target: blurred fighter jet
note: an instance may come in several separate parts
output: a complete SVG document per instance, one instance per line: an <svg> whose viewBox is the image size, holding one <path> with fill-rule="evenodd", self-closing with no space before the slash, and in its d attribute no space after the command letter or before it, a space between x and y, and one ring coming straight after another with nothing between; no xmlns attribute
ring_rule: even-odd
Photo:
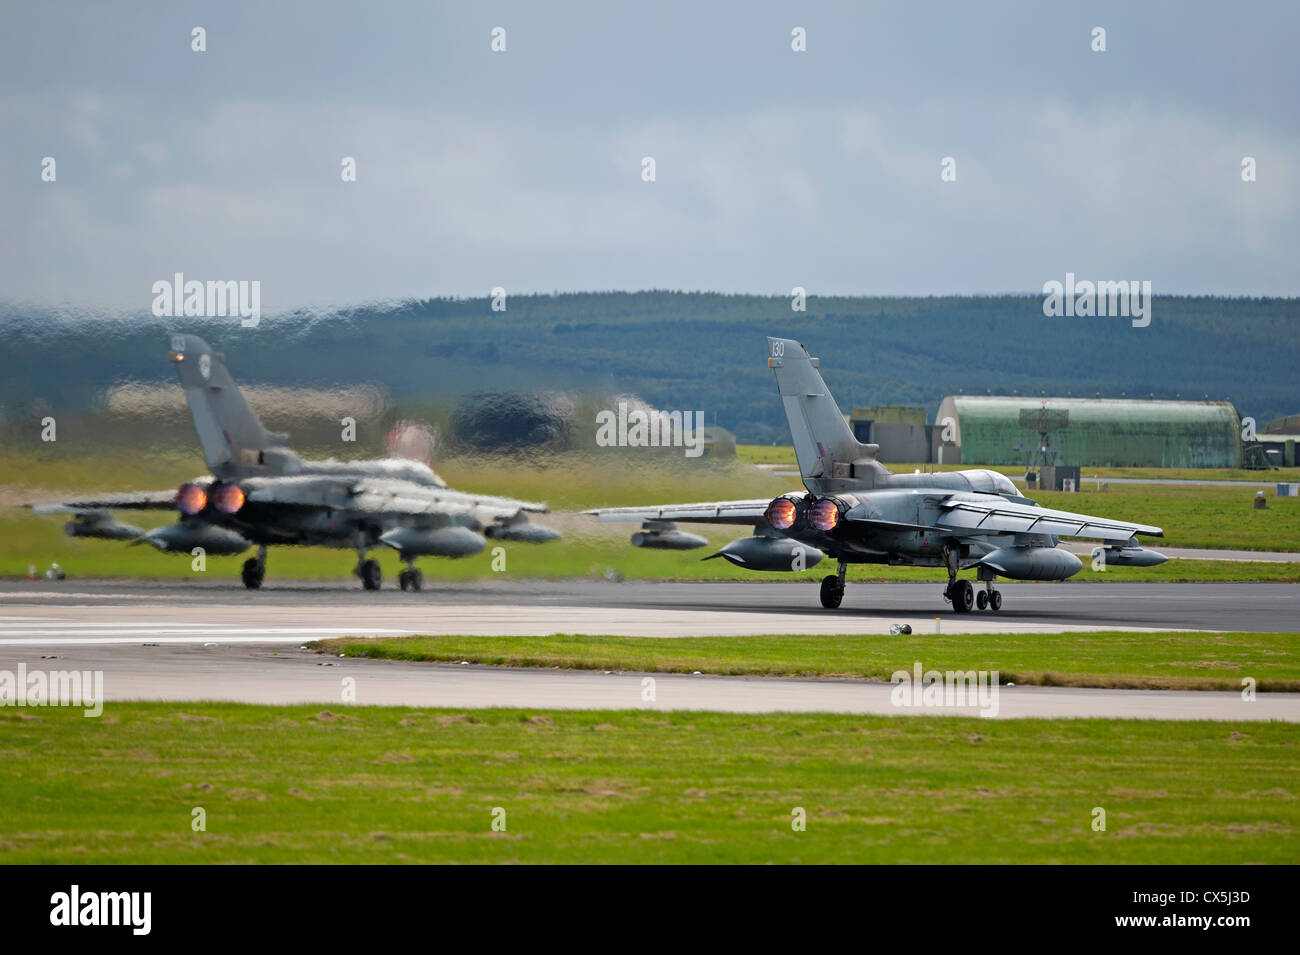
<svg viewBox="0 0 1300 955"><path fill-rule="evenodd" d="M257 545L257 556L244 562L241 576L247 589L262 586L268 545L314 545L355 549L359 559L354 570L368 591L381 588L381 566L366 553L380 544L395 549L407 565L398 578L402 589L420 590L423 575L413 564L418 556L461 557L484 549L487 539L542 542L559 537L558 532L528 522L527 513L546 513L546 505L454 491L425 464L408 460L305 461L287 447L288 435L268 433L246 402L224 364L224 359L196 335L171 335L170 360L175 364L211 475L185 484L175 491L114 494L91 498L29 505L35 513L70 513L74 517L64 528L69 535L149 543L161 551L190 555L195 547L210 555L234 555ZM111 510L174 510L180 511L178 523L146 532L113 519Z"/></svg>
<svg viewBox="0 0 1300 955"><path fill-rule="evenodd" d="M819 363L797 341L768 337L769 367L774 370L805 489L768 500L732 501L585 511L603 521L644 521L632 540L635 546L685 550L706 545L704 538L677 530L674 522L755 525L754 536L733 541L713 555L753 570L802 571L828 555L838 560L838 570L821 581L821 604L828 609L841 605L849 563L946 567L948 583L943 595L958 613L1002 607L1002 596L993 586L998 576L1014 579L1058 580L1070 577L1082 567L1078 557L1057 547L1058 537L1096 538L1105 542L1104 558L1109 565L1151 566L1165 562L1164 555L1140 547L1135 535L1164 536L1158 527L1047 509L1020 495L1013 483L1001 473L980 469L928 474L895 475L876 459L878 445L863 445L854 438L818 370ZM960 570L971 566L984 586L977 594L970 580L957 578Z"/></svg>

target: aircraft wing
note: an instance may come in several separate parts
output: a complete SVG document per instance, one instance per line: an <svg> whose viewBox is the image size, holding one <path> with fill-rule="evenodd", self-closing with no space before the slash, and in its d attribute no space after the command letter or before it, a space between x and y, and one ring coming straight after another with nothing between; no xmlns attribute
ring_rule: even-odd
<svg viewBox="0 0 1300 955"><path fill-rule="evenodd" d="M174 488L166 491L146 492L131 492L100 495L89 498L27 504L34 514L83 514L113 510L171 510L175 508L177 492Z"/></svg>
<svg viewBox="0 0 1300 955"><path fill-rule="evenodd" d="M369 478L358 480L341 480L319 475L304 475L292 477L255 478L241 482L249 502L312 509L324 508L353 510L368 514L414 516L441 513L473 515L491 520L511 519L525 513L548 513L546 504L455 491L447 488L427 486L397 479Z"/></svg>
<svg viewBox="0 0 1300 955"><path fill-rule="evenodd" d="M544 505L503 498L452 493L435 489L408 489L393 491L377 488L363 488L356 490L347 507L366 513L409 515L413 516L441 513L474 515L480 519L503 520L512 519L524 513L548 513L548 508Z"/></svg>
<svg viewBox="0 0 1300 955"><path fill-rule="evenodd" d="M762 520L771 497L756 500L692 503L674 505L593 509L581 512L586 515L594 516L601 522L660 521L752 525Z"/></svg>
<svg viewBox="0 0 1300 955"><path fill-rule="evenodd" d="M378 520L387 527L394 519L415 518L417 525L424 523L419 519L435 515L461 524L467 520L482 528L483 536L494 539L516 540L540 543L557 538L561 535L553 529L529 522L526 515L530 513L547 513L547 505L507 498L463 493L444 488L429 487L402 482L364 480L347 489L347 501L341 505L354 519L360 514L365 521ZM399 536L406 531L400 527L379 538L381 542L400 550L407 548ZM248 496L255 499L255 491Z"/></svg>
<svg viewBox="0 0 1300 955"><path fill-rule="evenodd" d="M512 516L520 513L548 513L546 504L407 485L398 487L386 486L381 482L360 482L349 489L348 506L373 512L423 514L445 510L454 512L473 510L495 516ZM177 490L171 489L166 491L107 494L86 498L26 504L34 514L78 514L101 513L113 510L170 510L175 509ZM301 480L279 478L247 481L249 501L320 508L319 479L309 478Z"/></svg>
<svg viewBox="0 0 1300 955"><path fill-rule="evenodd" d="M988 502L954 497L937 502L942 514L936 522L938 527L954 530L968 535L1022 533L1126 541L1138 534L1163 538L1163 530L1158 527L1021 504L990 496Z"/></svg>

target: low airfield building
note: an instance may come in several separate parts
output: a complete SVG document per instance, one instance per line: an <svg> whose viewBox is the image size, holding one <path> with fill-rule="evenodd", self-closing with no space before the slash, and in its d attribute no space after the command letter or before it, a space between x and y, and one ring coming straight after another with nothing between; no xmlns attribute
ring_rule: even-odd
<svg viewBox="0 0 1300 955"><path fill-rule="evenodd" d="M1241 421L1231 402L1084 398L1045 398L955 395L942 399L933 427L936 437L943 436L942 446L953 448L945 453L943 461L971 465L1006 465L1026 462L1040 445L1040 435L1046 435L1046 446L1057 453L1047 460L1070 466L1239 468L1242 461Z"/></svg>
<svg viewBox="0 0 1300 955"><path fill-rule="evenodd" d="M855 438L863 444L878 444L880 461L896 463L930 463L933 459L931 428L927 425L925 408L920 406L883 405L863 408L854 408L848 417L848 422Z"/></svg>
<svg viewBox="0 0 1300 955"><path fill-rule="evenodd" d="M1294 467L1297 463L1296 447L1300 440L1300 415L1291 415L1269 422L1257 435L1257 441L1262 447L1270 463L1280 467Z"/></svg>

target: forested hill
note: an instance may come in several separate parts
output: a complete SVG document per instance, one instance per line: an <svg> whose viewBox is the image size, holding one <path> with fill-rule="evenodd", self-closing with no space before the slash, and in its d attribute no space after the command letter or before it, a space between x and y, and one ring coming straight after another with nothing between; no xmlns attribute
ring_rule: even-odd
<svg viewBox="0 0 1300 955"><path fill-rule="evenodd" d="M74 318L32 308L0 307L0 405L9 419L40 407L86 409L115 381L172 381L165 357L165 330L194 330L225 352L236 380L290 385L377 384L401 401L484 391L548 390L636 394L659 408L697 410L749 441L785 440L785 425L765 358L764 334L795 337L821 358L826 379L841 406L892 403L924 404L932 416L939 400L948 393L1036 394L1232 398L1241 413L1263 422L1298 410L1300 298L1155 297L1150 327L1134 329L1126 318L1045 318L1041 296L914 298L808 298L806 312L792 312L789 298L648 291L511 296L504 311L492 312L489 299L416 301L263 318L257 330L240 329L238 319Z"/></svg>

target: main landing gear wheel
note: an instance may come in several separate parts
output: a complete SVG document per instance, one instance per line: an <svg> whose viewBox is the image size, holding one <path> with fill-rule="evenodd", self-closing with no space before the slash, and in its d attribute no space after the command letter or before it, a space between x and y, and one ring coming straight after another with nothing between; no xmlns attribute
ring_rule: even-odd
<svg viewBox="0 0 1300 955"><path fill-rule="evenodd" d="M378 562L373 559L366 559L358 570L365 590L380 590L382 583L382 571Z"/></svg>
<svg viewBox="0 0 1300 955"><path fill-rule="evenodd" d="M244 586L249 589L259 589L263 582L265 574L265 564L255 558L250 558L242 564L241 575Z"/></svg>
<svg viewBox="0 0 1300 955"><path fill-rule="evenodd" d="M828 575L821 581L820 598L823 608L834 609L839 607L842 601L844 593L844 587L837 575Z"/></svg>
<svg viewBox="0 0 1300 955"><path fill-rule="evenodd" d="M954 613L970 613L975 603L974 588L969 580L956 580L951 587L951 597Z"/></svg>
<svg viewBox="0 0 1300 955"><path fill-rule="evenodd" d="M422 587L423 578L422 572L415 568L403 569L399 574L399 583L401 590L419 591Z"/></svg>

